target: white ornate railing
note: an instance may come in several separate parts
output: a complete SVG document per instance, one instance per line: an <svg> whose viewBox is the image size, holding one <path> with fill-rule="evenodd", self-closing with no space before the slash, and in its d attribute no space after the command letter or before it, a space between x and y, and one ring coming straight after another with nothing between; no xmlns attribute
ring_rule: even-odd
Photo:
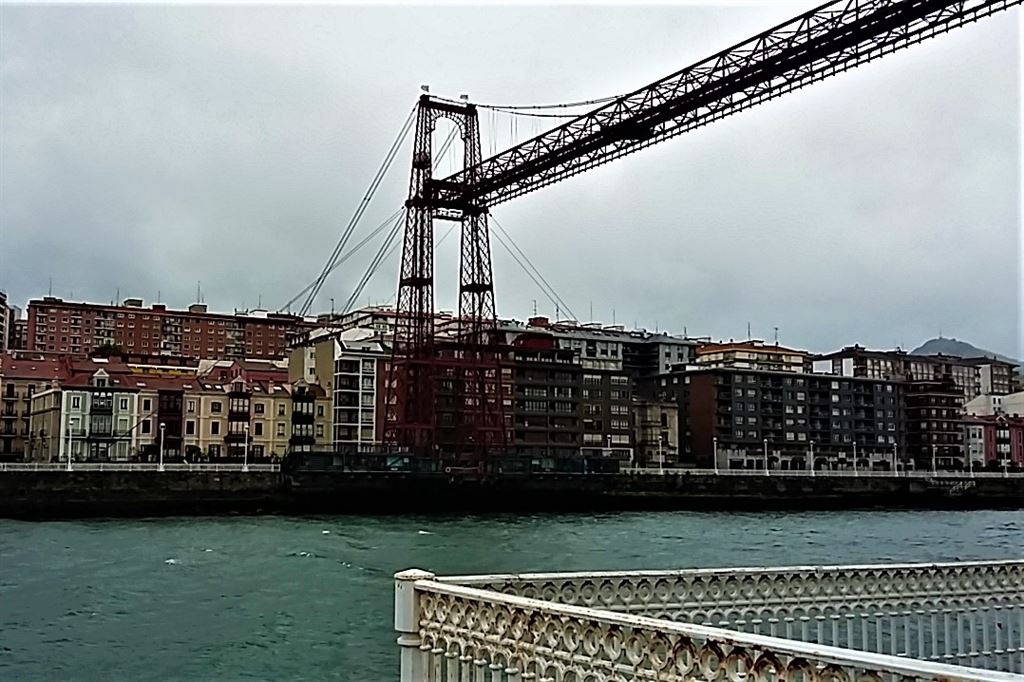
<svg viewBox="0 0 1024 682"><path fill-rule="evenodd" d="M410 571L396 575L396 626L402 651L402 681L475 680L599 681L622 680L814 680L861 682L872 680L1021 680L1024 669L1024 561L944 564L511 575L438 578L429 573Z"/></svg>

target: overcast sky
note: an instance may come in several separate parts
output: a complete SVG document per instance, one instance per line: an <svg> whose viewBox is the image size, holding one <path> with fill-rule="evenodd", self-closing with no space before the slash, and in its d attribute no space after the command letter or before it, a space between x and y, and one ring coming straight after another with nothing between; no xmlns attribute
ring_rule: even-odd
<svg viewBox="0 0 1024 682"><path fill-rule="evenodd" d="M211 309L281 306L318 273L425 82L435 93L509 104L573 101L630 91L815 5L817 1L703 6L601 7L337 6L279 7L0 6L0 285L16 303L47 293L95 302L133 295L182 307L193 301L198 279ZM1020 106L1019 9L1013 9L493 209L494 213L579 318L624 324L723 338L762 337L822 352L855 342L873 347L914 346L939 333L1024 358L1021 321ZM521 317L555 310L499 245L493 244L499 315ZM411 139L397 159L355 238L366 234L406 199ZM347 299L371 255L369 249L330 278L315 306L322 311ZM442 243L437 261L437 308L456 306L457 238ZM540 129L482 116L484 153ZM397 254L372 281L360 303L392 300L397 276Z"/></svg>

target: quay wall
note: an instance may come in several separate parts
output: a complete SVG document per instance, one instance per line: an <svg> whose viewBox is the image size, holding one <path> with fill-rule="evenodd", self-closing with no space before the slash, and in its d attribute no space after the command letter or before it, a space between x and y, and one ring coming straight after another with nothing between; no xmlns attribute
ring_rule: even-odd
<svg viewBox="0 0 1024 682"><path fill-rule="evenodd" d="M0 517L27 518L72 518L90 516L144 516L243 513L402 513L409 512L568 511L671 509L710 510L899 508L1024 508L1024 477L962 478L895 477L719 476L698 473L648 474L533 474L526 476L474 477L396 472L301 471L297 472L186 471L144 472L90 471L0 471Z"/></svg>
<svg viewBox="0 0 1024 682"><path fill-rule="evenodd" d="M72 518L90 516L154 516L235 513L259 513L280 510L284 504L281 476L279 472L203 471L12 471L0 472L0 517L17 518Z"/></svg>

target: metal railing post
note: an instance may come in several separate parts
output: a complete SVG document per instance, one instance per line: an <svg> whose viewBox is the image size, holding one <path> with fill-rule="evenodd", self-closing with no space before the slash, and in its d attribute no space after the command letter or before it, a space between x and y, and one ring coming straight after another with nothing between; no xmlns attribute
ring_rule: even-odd
<svg viewBox="0 0 1024 682"><path fill-rule="evenodd" d="M423 682L427 679L423 655L420 649L421 641L419 630L420 626L419 604L415 589L415 582L419 580L430 580L436 576L432 573L416 569L411 569L395 574L395 629L398 634L397 642L400 648L400 682Z"/></svg>

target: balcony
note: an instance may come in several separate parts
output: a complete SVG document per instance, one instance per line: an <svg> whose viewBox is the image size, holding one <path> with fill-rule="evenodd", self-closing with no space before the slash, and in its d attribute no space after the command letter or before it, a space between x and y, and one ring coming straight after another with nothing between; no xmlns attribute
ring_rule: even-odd
<svg viewBox="0 0 1024 682"><path fill-rule="evenodd" d="M528 680L778 680L837 681L924 680L1003 682L1020 679L1022 638L1024 634L1024 560L937 564L729 569L440 577L415 569L395 575L395 626L400 638L401 680L486 679L496 682Z"/></svg>

